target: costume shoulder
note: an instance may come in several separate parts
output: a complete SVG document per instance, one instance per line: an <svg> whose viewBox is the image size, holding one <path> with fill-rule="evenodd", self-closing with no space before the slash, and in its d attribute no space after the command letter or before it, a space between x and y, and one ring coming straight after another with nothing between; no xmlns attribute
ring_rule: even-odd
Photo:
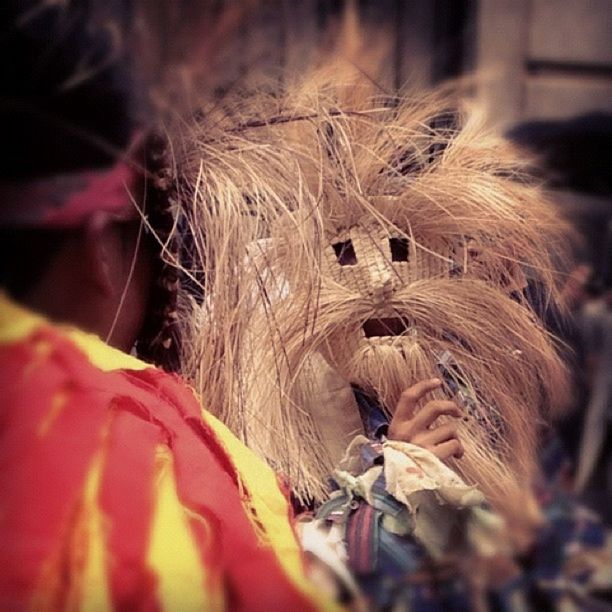
<svg viewBox="0 0 612 612"><path fill-rule="evenodd" d="M2 412L0 424L0 537L3 543L0 553L0 601L10 607L61 608L90 605L100 610L122 607L225 609L231 592L233 609L261 609L261 603L300 610L316 609L324 605L305 582L300 554L290 527L288 505L268 467L258 473L258 464L224 428L207 415L202 419L200 404L193 391L178 378L112 348L93 336L54 325L1 297L0 302L0 381Z"/></svg>

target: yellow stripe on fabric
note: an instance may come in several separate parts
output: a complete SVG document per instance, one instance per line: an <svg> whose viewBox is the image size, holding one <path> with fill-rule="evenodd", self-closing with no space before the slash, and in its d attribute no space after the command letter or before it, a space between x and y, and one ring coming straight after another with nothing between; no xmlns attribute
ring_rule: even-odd
<svg viewBox="0 0 612 612"><path fill-rule="evenodd" d="M266 541L274 552L280 565L288 578L304 596L311 600L313 607L323 610L340 610L341 608L327 598L309 582L305 575L302 556L293 530L289 521L290 512L287 499L280 490L274 471L233 435L225 425L205 410L202 410L202 419L209 425L228 454L250 496L250 503L265 534Z"/></svg>
<svg viewBox="0 0 612 612"><path fill-rule="evenodd" d="M207 610L223 610L222 596L220 592L211 592L206 587L208 575L201 561L197 545L190 527L188 511L183 507L177 496L172 457L170 451L166 446L159 445L156 452L155 506L153 516L147 562L158 578L157 589L157 596L163 610L172 611Z"/></svg>
<svg viewBox="0 0 612 612"><path fill-rule="evenodd" d="M42 326L51 326L68 338L85 354L92 365L104 371L111 371L120 369L135 370L142 370L153 366L108 345L96 336L66 325L54 325L40 315L35 314L11 300L4 293L0 292L0 344L7 344L24 340Z"/></svg>
<svg viewBox="0 0 612 612"><path fill-rule="evenodd" d="M111 371L120 369L135 370L142 370L153 367L149 364L140 360L135 357L123 352L108 345L95 335L86 333L74 328L60 328L70 340L85 353L91 363L96 367L103 371Z"/></svg>
<svg viewBox="0 0 612 612"><path fill-rule="evenodd" d="M50 408L39 424L37 430L38 437L44 437L49 433L54 423L55 423L66 406L68 402L70 395L67 389L61 389L55 393L52 399Z"/></svg>
<svg viewBox="0 0 612 612"><path fill-rule="evenodd" d="M105 518L99 506L98 499L101 481L103 462L103 452L99 452L95 459L87 477L84 499L85 534L88 544L86 561L81 582L81 593L79 609L84 612L95 612L112 609L111 598L108 581L106 561L106 539Z"/></svg>
<svg viewBox="0 0 612 612"><path fill-rule="evenodd" d="M23 308L8 298L6 294L0 291L0 343L10 343L25 339L41 325L45 323L45 319Z"/></svg>

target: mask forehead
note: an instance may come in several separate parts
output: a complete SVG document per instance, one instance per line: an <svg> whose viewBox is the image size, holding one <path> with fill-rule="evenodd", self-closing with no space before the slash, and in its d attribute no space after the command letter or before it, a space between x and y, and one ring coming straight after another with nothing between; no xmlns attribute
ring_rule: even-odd
<svg viewBox="0 0 612 612"><path fill-rule="evenodd" d="M372 306L383 313L392 307L393 293L406 288L412 283L424 279L448 277L453 267L452 247L446 243L425 245L408 231L374 222L359 224L333 235L329 235L324 246L323 273L334 281L349 290L373 301Z"/></svg>

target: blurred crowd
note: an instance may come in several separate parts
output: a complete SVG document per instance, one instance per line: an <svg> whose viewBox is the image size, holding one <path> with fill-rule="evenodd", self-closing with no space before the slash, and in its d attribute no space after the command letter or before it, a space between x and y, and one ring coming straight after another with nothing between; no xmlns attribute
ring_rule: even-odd
<svg viewBox="0 0 612 612"><path fill-rule="evenodd" d="M569 278L565 289L571 309L573 332L565 337L573 352L570 362L572 370L575 397L570 415L560 425L560 430L571 453L574 470L574 486L586 503L598 511L609 524L612 519L610 504L610 493L612 489L611 434L612 375L612 289L592 286L592 268L585 264L575 268Z"/></svg>
<svg viewBox="0 0 612 612"><path fill-rule="evenodd" d="M612 303L612 223L606 215L592 217L588 209L589 197L601 198L604 207L612 195L612 174L609 169L612 156L612 116L599 111L567 120L529 122L516 127L508 134L511 138L538 156L539 172L553 190L552 195L563 192L567 195L559 204L559 210L568 216L576 232L574 256L579 263L570 273L563 289L570 315L564 322L549 320L550 329L566 343L565 353L573 385L573 396L566 416L557 426L571 465L572 483L585 502L599 512L609 524L612 519L610 502L612 489L610 454L612 446L610 436L612 413L611 313ZM571 204L576 201L568 214L562 206Z"/></svg>

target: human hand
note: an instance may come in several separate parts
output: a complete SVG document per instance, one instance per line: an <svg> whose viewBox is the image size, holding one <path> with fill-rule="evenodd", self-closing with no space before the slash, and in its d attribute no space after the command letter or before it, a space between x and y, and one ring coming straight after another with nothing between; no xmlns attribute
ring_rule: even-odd
<svg viewBox="0 0 612 612"><path fill-rule="evenodd" d="M388 430L388 439L407 442L423 447L431 452L443 461L451 457L460 458L465 454L463 447L457 436L457 424L452 422L436 425L432 427L439 417L444 415L459 418L463 416L462 412L454 402L445 400L433 400L426 403L424 407L415 413L418 404L427 394L441 386L442 382L438 379L429 379L415 384L402 393Z"/></svg>

